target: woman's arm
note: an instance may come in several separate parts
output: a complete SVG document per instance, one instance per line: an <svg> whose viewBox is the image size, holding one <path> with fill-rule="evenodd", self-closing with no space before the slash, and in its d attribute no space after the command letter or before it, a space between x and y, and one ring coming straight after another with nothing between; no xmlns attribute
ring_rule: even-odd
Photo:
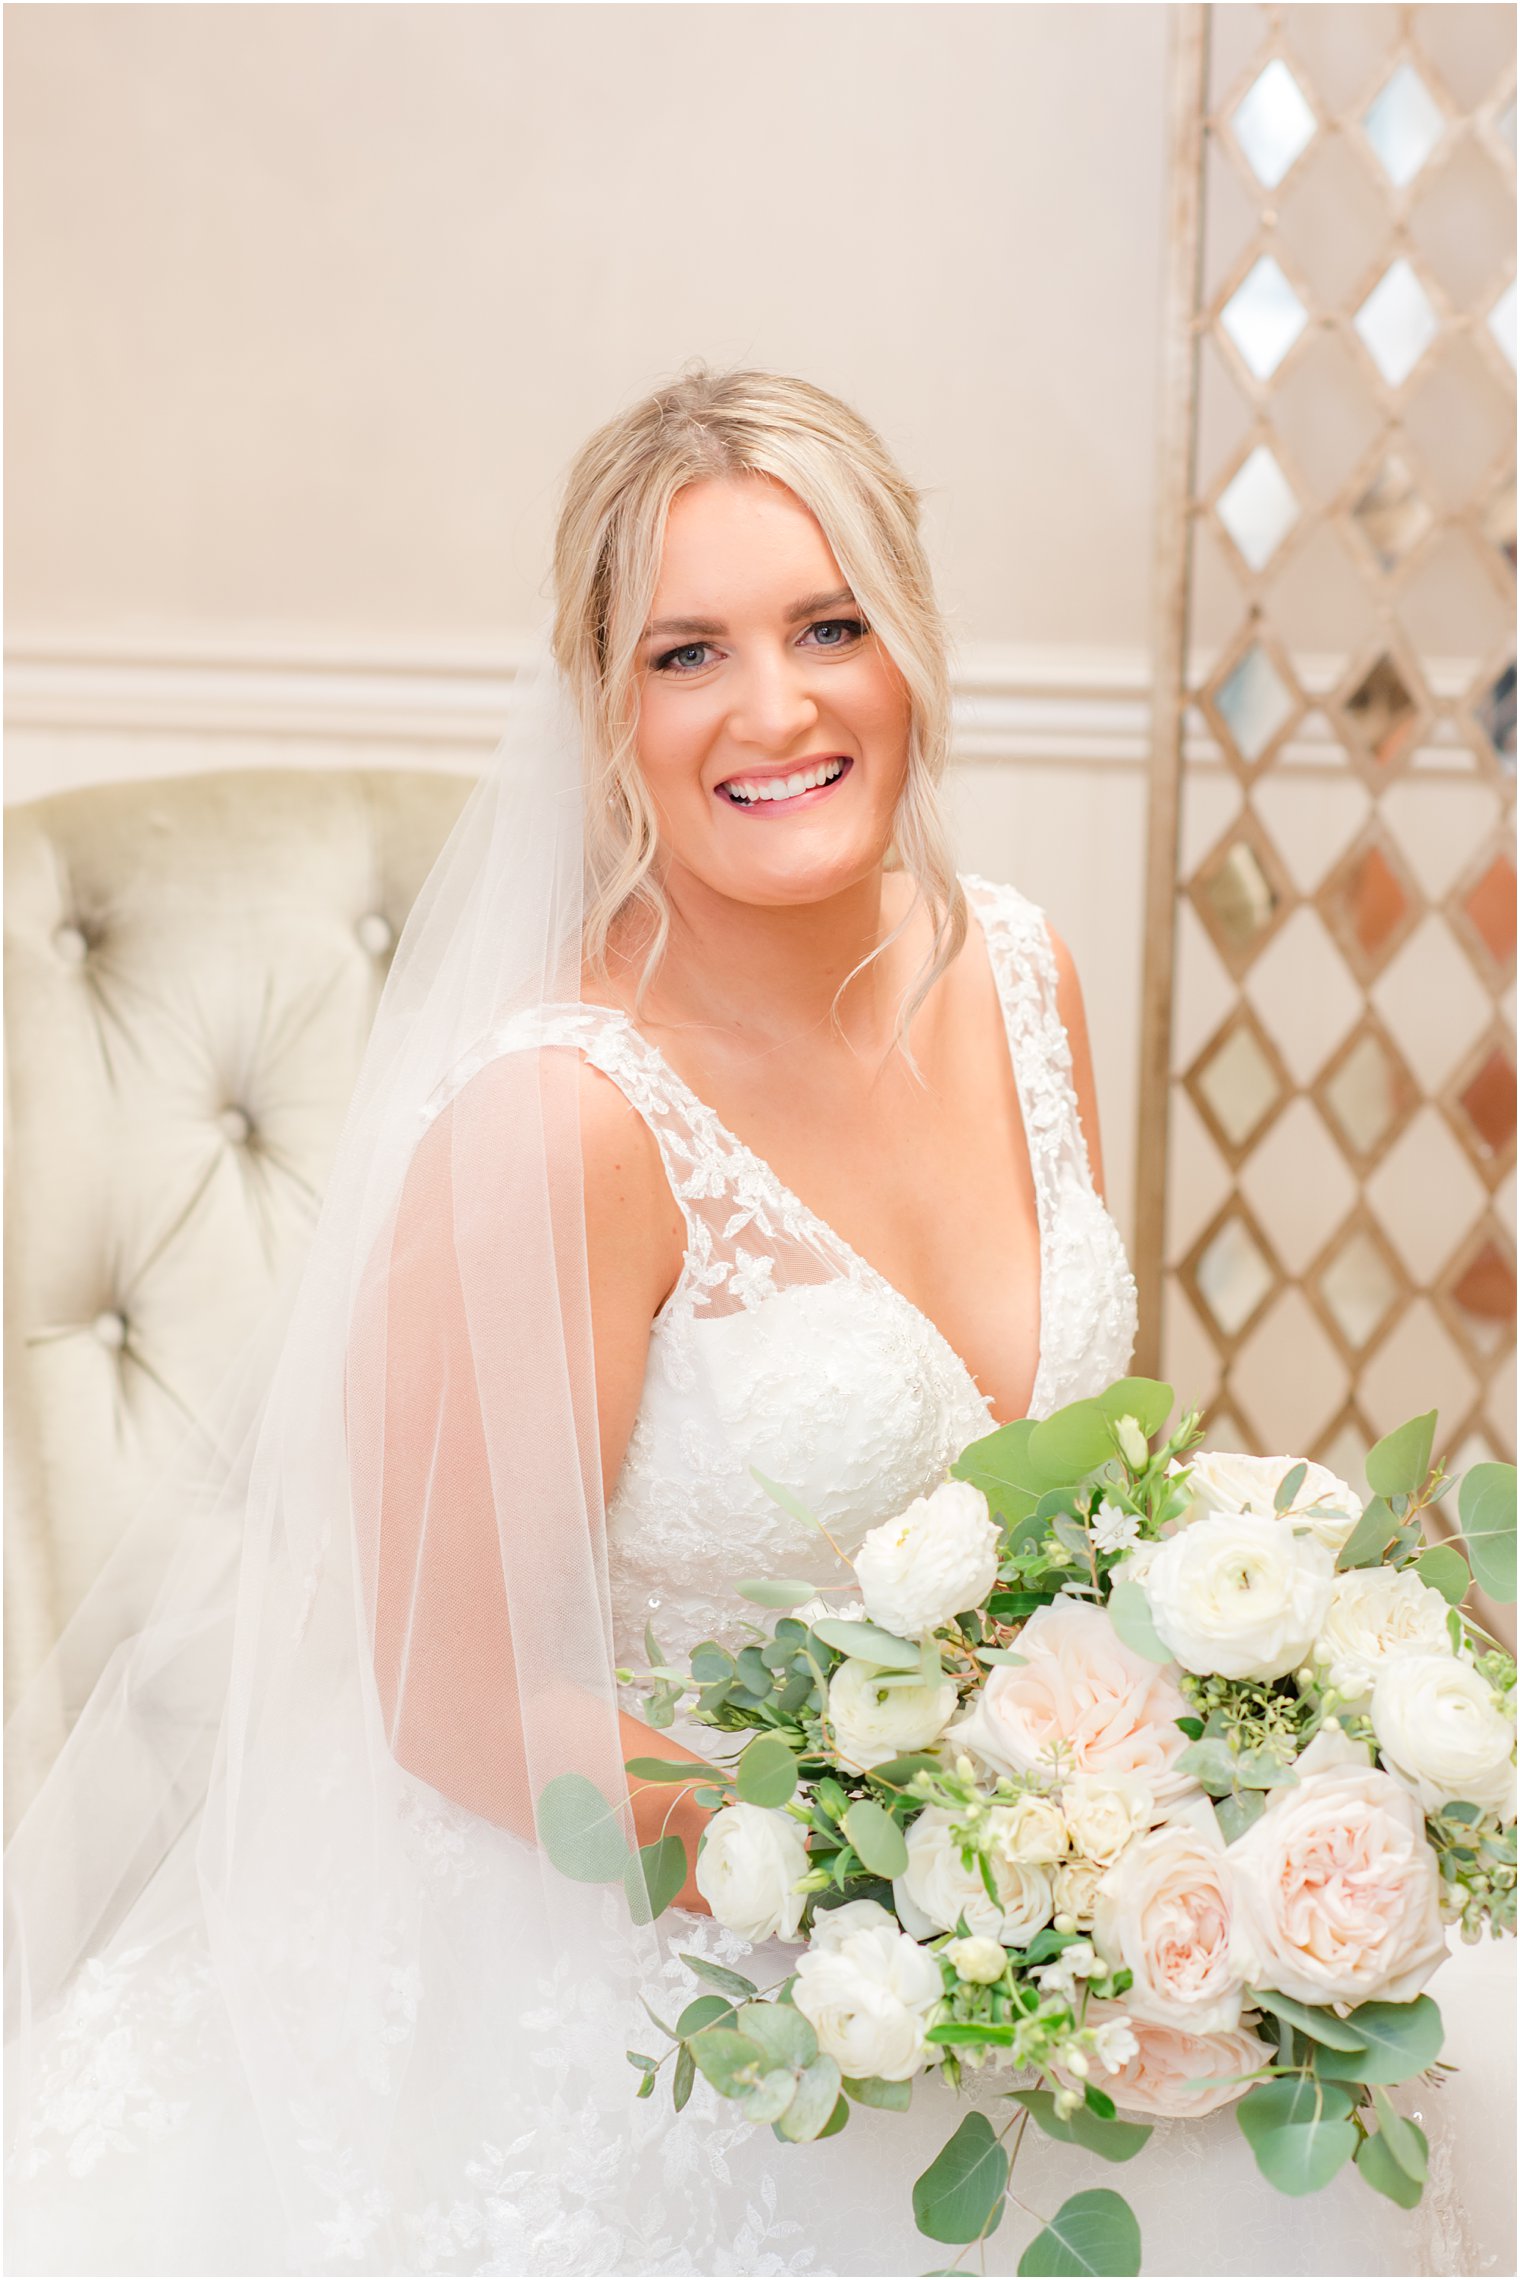
<svg viewBox="0 0 1520 2280"><path fill-rule="evenodd" d="M1057 1008L1068 1036L1072 1056L1073 1080L1081 1124L1087 1143L1094 1184L1100 1197L1106 1200L1104 1183L1096 1090L1084 1004L1075 966L1066 944L1047 923L1047 930L1054 954L1057 973Z"/></svg>

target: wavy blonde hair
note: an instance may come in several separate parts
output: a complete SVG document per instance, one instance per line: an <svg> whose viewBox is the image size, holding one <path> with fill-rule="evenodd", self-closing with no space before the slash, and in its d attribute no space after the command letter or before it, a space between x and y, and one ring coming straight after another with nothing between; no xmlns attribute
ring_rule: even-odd
<svg viewBox="0 0 1520 2280"><path fill-rule="evenodd" d="M694 482L755 474L780 480L814 514L870 626L902 675L910 700L908 766L887 857L911 876L934 921L931 948L899 1007L894 1041L921 1082L907 1039L910 1022L967 936L965 897L954 869L941 790L949 755L949 690L945 632L920 534L920 502L874 430L844 402L802 379L756 370L711 371L699 363L592 434L569 470L554 546L554 654L577 704L586 746L586 884L584 951L592 970L605 974L610 931L624 909L640 905L652 931L634 1000L638 1011L667 948L671 914L654 866L658 848L656 813L636 760L638 647L658 583L667 514L676 493ZM842 991L903 932L908 917L844 978L830 1008L836 1026Z"/></svg>

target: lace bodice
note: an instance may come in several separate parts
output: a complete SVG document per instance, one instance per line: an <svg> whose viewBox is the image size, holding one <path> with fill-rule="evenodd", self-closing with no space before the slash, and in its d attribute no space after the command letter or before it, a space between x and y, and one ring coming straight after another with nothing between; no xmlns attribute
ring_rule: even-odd
<svg viewBox="0 0 1520 2280"><path fill-rule="evenodd" d="M747 1612L733 1585L764 1573L838 1582L840 1566L822 1536L788 1515L758 1484L751 1467L795 1493L848 1553L868 1529L938 1483L963 1447L993 1427L990 1401L936 1326L794 1194L718 1120L621 1010L586 1004L546 1008L532 1023L537 1042L572 1044L617 1084L654 1134L687 1231L680 1281L655 1320L641 1401L607 1515L614 1636L620 1658L640 1662L648 1621L670 1654L733 1631ZM987 941L1026 1130L1040 1227L1040 1354L1029 1414L1038 1416L1099 1389L1126 1369L1136 1329L1135 1288L1116 1225L1095 1190L1073 1089L1070 1045L1057 1008L1055 961L1042 912L1015 888L966 874L961 881ZM505 1035L487 1042L469 1068L509 1044ZM509 1042L529 1041L520 1021Z"/></svg>

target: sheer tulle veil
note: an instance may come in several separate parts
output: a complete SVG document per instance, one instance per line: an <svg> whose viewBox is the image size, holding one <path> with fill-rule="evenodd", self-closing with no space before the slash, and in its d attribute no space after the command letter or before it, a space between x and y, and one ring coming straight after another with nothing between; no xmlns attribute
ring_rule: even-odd
<svg viewBox="0 0 1520 2280"><path fill-rule="evenodd" d="M400 2271L428 2264L417 2230L449 2206L471 2164L510 2154L516 2270L534 2270L552 2216L555 2269L576 2268L574 2211L655 2119L633 2103L620 2016L657 1961L654 1929L635 1925L621 1891L566 1881L534 1842L533 1801L560 1772L588 1775L632 1836L616 1713L578 1141L579 1056L530 1044L539 1009L578 1001L587 874L582 728L544 632L514 687L509 726L412 910L383 993L303 1274L278 1323L229 1384L216 1431L198 1433L81 1609L7 1731L14 1792L28 1797L7 1858L8 2135L24 2176L38 2053L59 2006L95 1984L104 2034L114 1985L173 1953L226 2044L221 2087L274 2178L268 2204L289 2268ZM567 2021L578 2007L597 2027L578 2045Z"/></svg>

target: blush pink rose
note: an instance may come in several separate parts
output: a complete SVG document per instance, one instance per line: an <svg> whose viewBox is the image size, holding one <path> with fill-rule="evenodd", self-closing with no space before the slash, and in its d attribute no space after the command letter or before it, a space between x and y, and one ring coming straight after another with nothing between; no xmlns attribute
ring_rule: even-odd
<svg viewBox="0 0 1520 2280"><path fill-rule="evenodd" d="M1206 1820L1195 1826L1188 1820L1176 1821L1133 1838L1099 1884L1094 1911L1094 1943L1107 1964L1130 1969L1134 1981L1123 2002L1132 2017L1183 2028L1194 2034L1227 2031L1239 2025L1242 1983L1231 1959L1231 1878L1228 1856L1211 1811L1205 1807Z"/></svg>
<svg viewBox="0 0 1520 2280"><path fill-rule="evenodd" d="M1121 2109L1152 2118L1197 2119L1241 2097L1253 2086L1250 2080L1236 2080L1274 2062L1276 2054L1247 2025L1222 2033L1198 2034L1181 2027L1144 2020L1132 2014L1126 1999L1117 2003L1090 2003L1085 2023L1099 2027L1107 2018L1126 2018L1138 2048L1118 2070L1093 2076Z"/></svg>
<svg viewBox="0 0 1520 2280"><path fill-rule="evenodd" d="M1199 1791L1190 1777L1177 1771L1176 1761L1189 1744L1174 1721L1190 1711L1171 1668L1145 1659L1122 1643L1103 1609L1072 1597L1062 1597L1030 1616L1016 1640L1024 1664L994 1666L967 1716L949 1729L945 1738L973 1751L995 1769L1018 1776L1052 1771L1052 1745L1064 1743L1063 1771L1100 1777L1139 1776L1148 1786L1158 1814Z"/></svg>

